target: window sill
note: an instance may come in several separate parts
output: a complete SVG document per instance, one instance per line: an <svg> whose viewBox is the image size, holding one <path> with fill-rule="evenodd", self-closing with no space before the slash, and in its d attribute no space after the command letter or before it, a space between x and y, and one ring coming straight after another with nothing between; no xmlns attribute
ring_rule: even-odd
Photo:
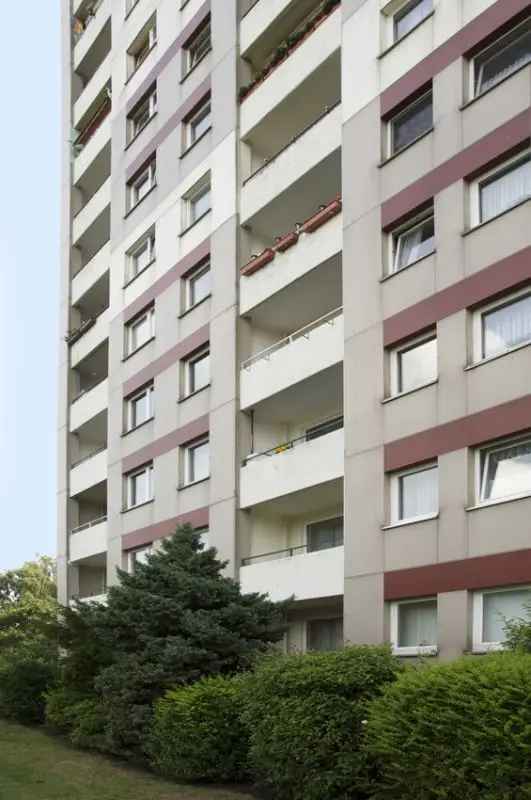
<svg viewBox="0 0 531 800"><path fill-rule="evenodd" d="M151 336L150 338L135 350L125 355L122 359L122 363L127 361L143 349L148 345L155 340L155 336Z"/></svg>
<svg viewBox="0 0 531 800"><path fill-rule="evenodd" d="M151 499L130 507L124 507L121 509L121 513L124 514L137 509L148 505L154 503L154 498L151 498Z"/></svg>
<svg viewBox="0 0 531 800"><path fill-rule="evenodd" d="M181 86L188 78L199 66L207 57L212 51L212 47L210 47L198 61L194 64L192 68L187 71L182 77L179 82Z"/></svg>
<svg viewBox="0 0 531 800"><path fill-rule="evenodd" d="M496 499L497 500L488 501L464 508L466 512L471 512L509 503L517 502L521 500L530 499L531 497L531 492L528 492L508 497Z"/></svg>
<svg viewBox="0 0 531 800"><path fill-rule="evenodd" d="M196 486L206 482L210 480L210 476L207 477L196 481L195 481L188 483L183 484L178 486L177 489L178 492L183 491L194 486Z"/></svg>
<svg viewBox="0 0 531 800"><path fill-rule="evenodd" d="M479 223L462 231L461 236L465 237L472 233L509 213L523 205L527 204L531 199L531 195L522 200L506 209L495 216L489 219Z"/></svg>
<svg viewBox="0 0 531 800"><path fill-rule="evenodd" d="M523 71L529 67L529 63L526 63L510 74L504 77L495 84L466 101L459 107L459 111L463 111L472 105L504 83L509 80L515 75Z"/></svg>
<svg viewBox="0 0 531 800"><path fill-rule="evenodd" d="M142 68L148 60L150 55L155 49L157 47L158 41L155 41L151 48L147 51L145 56L142 61L127 78L124 83L124 86L128 86L128 85L138 73Z"/></svg>
<svg viewBox="0 0 531 800"><path fill-rule="evenodd" d="M379 279L380 283L383 283L401 274L406 270L420 263L430 257L437 253L436 249L433 250L408 264L395 271L389 273L384 275Z"/></svg>
<svg viewBox="0 0 531 800"><path fill-rule="evenodd" d="M436 513L422 516L399 521L387 524L381 527L382 531L392 530L398 528L427 521L439 519L439 512Z"/></svg>
<svg viewBox="0 0 531 800"><path fill-rule="evenodd" d="M438 384L438 378L430 381L408 390L386 397L381 400L381 403L385 405L393 401L398 400L402 398L410 395L420 391L428 387Z"/></svg>
<svg viewBox="0 0 531 800"><path fill-rule="evenodd" d="M147 425L150 422L154 420L154 416L152 416L147 419L138 425L133 428L131 428L122 432L121 437L123 438Z"/></svg>
<svg viewBox="0 0 531 800"><path fill-rule="evenodd" d="M403 657L434 657L438 655L438 646L427 646L403 647L393 647L392 651L394 656Z"/></svg>
<svg viewBox="0 0 531 800"><path fill-rule="evenodd" d="M156 110L140 130L127 142L125 146L124 151L125 152L134 144L141 135L149 126L153 119L157 116L158 112Z"/></svg>
<svg viewBox="0 0 531 800"><path fill-rule="evenodd" d="M209 389L211 385L210 381L209 383L202 387L178 399L177 402L179 404L183 403L191 398L196 396L207 389Z"/></svg>
<svg viewBox="0 0 531 800"><path fill-rule="evenodd" d="M196 303L186 309L177 316L178 319L185 317L204 303L211 298L212 294L208 293L206 296Z"/></svg>
<svg viewBox="0 0 531 800"><path fill-rule="evenodd" d="M380 53L377 57L377 59L382 59L405 40L425 22L433 16L436 10L433 10L428 14L421 20L412 28L405 34Z"/></svg>
<svg viewBox="0 0 531 800"><path fill-rule="evenodd" d="M207 135L212 130L212 126L210 125L198 138L183 151L179 157L180 160L184 159Z"/></svg>
<svg viewBox="0 0 531 800"><path fill-rule="evenodd" d="M422 133L410 142L398 150L388 157L383 160L378 164L378 168L380 169L384 167L392 161L398 157L411 148L420 141L429 135L435 130L433 124L430 128Z"/></svg>
<svg viewBox="0 0 531 800"><path fill-rule="evenodd" d="M465 371L469 371L477 368L497 360L512 353L514 353L531 346L531 341L528 341L521 344L489 357L484 358L465 366L464 369Z"/></svg>
<svg viewBox="0 0 531 800"><path fill-rule="evenodd" d="M131 278L123 284L122 288L125 289L129 287L132 284L143 274L155 263L156 259L152 259L150 262Z"/></svg>
<svg viewBox="0 0 531 800"><path fill-rule="evenodd" d="M180 238L184 237L187 233L204 219L207 215L211 213L211 209L209 209L206 211L192 223L179 234Z"/></svg>
<svg viewBox="0 0 531 800"><path fill-rule="evenodd" d="M158 185L156 182L143 197L133 206L128 210L124 216L124 220L128 218L154 191Z"/></svg>
<svg viewBox="0 0 531 800"><path fill-rule="evenodd" d="M470 651L466 651L471 655L475 655L479 656L494 652L499 652L505 649L504 645L500 642L501 643L483 643L474 645Z"/></svg>

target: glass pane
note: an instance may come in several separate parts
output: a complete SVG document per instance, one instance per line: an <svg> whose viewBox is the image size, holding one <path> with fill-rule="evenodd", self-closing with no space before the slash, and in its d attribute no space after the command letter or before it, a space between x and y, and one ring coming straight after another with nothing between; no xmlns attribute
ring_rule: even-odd
<svg viewBox="0 0 531 800"><path fill-rule="evenodd" d="M512 41L508 40L498 42L491 48L477 58L475 64L476 86L476 93L480 93L492 87L531 61L531 30L515 35Z"/></svg>
<svg viewBox="0 0 531 800"><path fill-rule="evenodd" d="M488 643L502 643L505 639L504 627L507 621L512 619L527 618L525 606L531 602L531 592L528 588L489 593L483 594L483 630L482 641Z"/></svg>
<svg viewBox="0 0 531 800"><path fill-rule="evenodd" d="M432 11L433 5L433 0L414 0L414 2L409 3L400 11L395 15L394 22L394 35L395 41L399 39L407 33L418 24Z"/></svg>
<svg viewBox="0 0 531 800"><path fill-rule="evenodd" d="M391 122L392 128L392 152L394 153L401 149L432 127L433 122L432 95L431 92L401 113Z"/></svg>
<svg viewBox="0 0 531 800"><path fill-rule="evenodd" d="M480 221L485 222L517 204L531 195L531 159L521 162L500 175L480 186Z"/></svg>
<svg viewBox="0 0 531 800"><path fill-rule="evenodd" d="M201 480L209 476L209 443L205 441L205 443L194 448L189 451L190 459L190 482Z"/></svg>
<svg viewBox="0 0 531 800"><path fill-rule="evenodd" d="M132 408L133 412L132 417L132 425L135 427L141 424L149 418L149 396L147 392L139 397L132 401Z"/></svg>
<svg viewBox="0 0 531 800"><path fill-rule="evenodd" d="M437 600L431 600L400 604L398 610L398 639L397 646L402 647L414 647L422 645L435 645L437 641Z"/></svg>
<svg viewBox="0 0 531 800"><path fill-rule="evenodd" d="M141 178L139 178L135 185L135 199L137 203L141 199L146 195L150 188L150 182L149 173L145 173Z"/></svg>
<svg viewBox="0 0 531 800"><path fill-rule="evenodd" d="M211 36L210 29L210 25L207 25L198 35L196 39L191 43L189 48L190 68L194 66L206 53L210 47L210 40Z"/></svg>
<svg viewBox="0 0 531 800"><path fill-rule="evenodd" d="M132 505L138 505L151 499L150 482L150 470L147 470L132 477L131 480L132 485L131 498Z"/></svg>
<svg viewBox="0 0 531 800"><path fill-rule="evenodd" d="M190 278L190 305L195 305L210 294L211 282L210 269L208 268L196 275Z"/></svg>
<svg viewBox="0 0 531 800"><path fill-rule="evenodd" d="M211 199L210 186L203 193L191 201L191 222L195 221L208 211L210 210Z"/></svg>
<svg viewBox="0 0 531 800"><path fill-rule="evenodd" d="M398 391L403 392L408 391L416 387L421 386L437 378L437 339L435 338L417 345L398 354Z"/></svg>
<svg viewBox="0 0 531 800"><path fill-rule="evenodd" d="M190 364L190 391L193 392L205 387L210 382L210 357L207 353L206 355Z"/></svg>
<svg viewBox="0 0 531 800"><path fill-rule="evenodd" d="M200 111L191 123L191 138L192 144L206 132L210 126L211 115L210 111L211 111L210 103L208 103L205 108Z"/></svg>
<svg viewBox="0 0 531 800"><path fill-rule="evenodd" d="M133 274L137 274L149 264L150 260L150 252L149 241L146 241L135 253L133 256Z"/></svg>
<svg viewBox="0 0 531 800"><path fill-rule="evenodd" d="M531 340L531 294L510 304L486 313L482 317L483 349L483 357L488 357L505 351Z"/></svg>
<svg viewBox="0 0 531 800"><path fill-rule="evenodd" d="M330 651L338 649L343 644L343 623L342 619L330 619L328 620L313 620L308 623L307 632L307 649L317 651Z"/></svg>
<svg viewBox="0 0 531 800"><path fill-rule="evenodd" d="M484 457L482 499L491 500L531 492L531 440L489 452Z"/></svg>
<svg viewBox="0 0 531 800"><path fill-rule="evenodd" d="M307 528L307 546L308 552L318 551L339 546L343 544L343 516L332 519L310 524Z"/></svg>
<svg viewBox="0 0 531 800"><path fill-rule="evenodd" d="M399 519L405 520L436 513L438 509L438 467L434 467L420 471L400 476L400 498Z"/></svg>
<svg viewBox="0 0 531 800"><path fill-rule="evenodd" d="M408 265L433 252L434 248L434 218L430 217L397 237L394 269L399 270Z"/></svg>
<svg viewBox="0 0 531 800"><path fill-rule="evenodd" d="M150 316L145 316L131 327L131 346L132 350L136 350L150 338Z"/></svg>

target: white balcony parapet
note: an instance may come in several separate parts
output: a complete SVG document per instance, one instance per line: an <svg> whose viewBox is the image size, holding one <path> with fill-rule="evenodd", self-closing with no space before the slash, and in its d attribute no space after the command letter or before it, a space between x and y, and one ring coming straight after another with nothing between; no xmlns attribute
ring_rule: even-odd
<svg viewBox="0 0 531 800"><path fill-rule="evenodd" d="M98 280L110 269L110 245L108 241L75 275L72 279L71 290L71 301L72 305L76 305L82 297L93 285Z"/></svg>
<svg viewBox="0 0 531 800"><path fill-rule="evenodd" d="M79 596L75 597L69 602L72 607L76 601L83 603L96 603L107 604L107 593L100 593L102 594L93 595Z"/></svg>
<svg viewBox="0 0 531 800"><path fill-rule="evenodd" d="M70 496L72 497L98 484L107 479L107 448L105 448L93 453L72 467L70 471Z"/></svg>
<svg viewBox="0 0 531 800"><path fill-rule="evenodd" d="M272 26L277 18L287 9L291 2L291 0L260 0L255 0L253 4L241 19L240 28L240 48L243 56L263 33Z"/></svg>
<svg viewBox="0 0 531 800"><path fill-rule="evenodd" d="M72 401L70 409L70 422L69 426L71 432L78 430L84 424L106 409L108 406L108 396L109 388L108 379L105 378L89 389L85 391Z"/></svg>
<svg viewBox="0 0 531 800"><path fill-rule="evenodd" d="M100 65L75 102L73 110L73 124L76 129L80 128L80 123L85 115L96 101L98 97L104 90L111 77L111 66L112 62L111 53L109 53Z"/></svg>
<svg viewBox="0 0 531 800"><path fill-rule="evenodd" d="M74 562L107 552L107 516L104 516L72 529L70 537L70 562Z"/></svg>
<svg viewBox="0 0 531 800"><path fill-rule="evenodd" d="M84 358L108 338L109 334L110 314L110 310L108 307L96 318L91 326L87 328L83 334L72 345L70 351L71 366L74 367Z"/></svg>
<svg viewBox="0 0 531 800"><path fill-rule="evenodd" d="M241 407L246 408L342 361L344 350L344 336L343 311L341 307L332 311L244 361L241 366L240 383Z"/></svg>
<svg viewBox="0 0 531 800"><path fill-rule="evenodd" d="M73 183L76 184L89 168L94 161L111 139L111 123L109 111L106 116L79 151L75 155L75 159L73 167ZM105 107L101 111L102 117L105 112Z"/></svg>
<svg viewBox="0 0 531 800"><path fill-rule="evenodd" d="M251 558L241 566L239 575L242 593L267 593L273 601L284 600L292 596L297 600L305 600L338 596L344 594L344 546L339 546L313 552L306 552L306 547L288 550L285 557L279 554L266 561L255 561Z"/></svg>
<svg viewBox="0 0 531 800"><path fill-rule="evenodd" d="M92 46L111 14L110 0L95 0L91 13L87 18L78 34L74 33L75 43L73 52L74 70L76 70Z"/></svg>
<svg viewBox="0 0 531 800"><path fill-rule="evenodd" d="M305 437L282 444L264 453L249 455L245 461L240 473L240 508L246 508L325 483L342 478L344 474L344 432L342 427L335 428L318 436Z"/></svg>
<svg viewBox="0 0 531 800"><path fill-rule="evenodd" d="M110 204L111 200L111 178L109 177L92 196L85 205L74 218L72 229L72 239L74 244L78 242L80 238Z"/></svg>

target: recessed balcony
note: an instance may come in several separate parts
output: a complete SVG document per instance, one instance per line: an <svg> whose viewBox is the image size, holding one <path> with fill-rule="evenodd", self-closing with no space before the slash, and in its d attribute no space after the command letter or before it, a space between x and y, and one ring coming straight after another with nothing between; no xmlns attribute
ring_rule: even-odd
<svg viewBox="0 0 531 800"><path fill-rule="evenodd" d="M73 563L103 553L107 552L107 517L105 515L78 526L72 529L70 535L70 562Z"/></svg>
<svg viewBox="0 0 531 800"><path fill-rule="evenodd" d="M73 180L74 184L78 184L104 150L109 149L108 159L110 172L110 157L111 123L110 115L111 107L111 100L105 100L85 129L76 138L73 145L74 151Z"/></svg>
<svg viewBox="0 0 531 800"><path fill-rule="evenodd" d="M110 0L93 0L93 4L89 6L84 14L75 16L73 21L74 33L73 65L74 71L86 77L90 76L105 57L111 48L111 5Z"/></svg>
<svg viewBox="0 0 531 800"><path fill-rule="evenodd" d="M284 600L292 596L297 601L339 596L344 594L344 546L339 546L308 553L306 545L245 559L239 573L242 592L247 593L255 592L268 594L273 601Z"/></svg>
<svg viewBox="0 0 531 800"><path fill-rule="evenodd" d="M84 457L82 461L72 466L70 473L70 496L74 497L107 479L107 446L89 455Z"/></svg>
<svg viewBox="0 0 531 800"><path fill-rule="evenodd" d="M73 123L76 130L83 130L86 123L95 112L98 106L99 100L105 93L110 84L111 76L111 63L112 65L111 53L109 53L98 67L88 82L81 91L74 104L73 111Z"/></svg>
<svg viewBox="0 0 531 800"><path fill-rule="evenodd" d="M72 233L72 240L75 245L79 245L84 237L87 237L94 230L94 237L93 247L98 249L108 240L108 236L97 248L98 243L96 240L96 231L103 223L102 219L106 214L110 216L111 188L111 179L109 177L92 196L76 215L73 220Z"/></svg>
<svg viewBox="0 0 531 800"><path fill-rule="evenodd" d="M91 388L85 391L76 398L72 403L70 409L70 431L74 431L78 429L90 420L108 408L109 385L107 377Z"/></svg>
<svg viewBox="0 0 531 800"><path fill-rule="evenodd" d="M85 358L108 338L109 333L110 315L110 310L108 308L82 330L81 334L72 345L70 350L71 366L75 367Z"/></svg>
<svg viewBox="0 0 531 800"><path fill-rule="evenodd" d="M105 602L106 598L107 586L106 553L104 552L99 554L87 557L70 566L69 585L70 594L72 601L77 600L84 602Z"/></svg>
<svg viewBox="0 0 531 800"><path fill-rule="evenodd" d="M71 300L73 305L76 305L80 300L91 288L96 283L97 283L110 268L110 244L107 242L87 263L83 264L80 262L72 280L71 289Z"/></svg>

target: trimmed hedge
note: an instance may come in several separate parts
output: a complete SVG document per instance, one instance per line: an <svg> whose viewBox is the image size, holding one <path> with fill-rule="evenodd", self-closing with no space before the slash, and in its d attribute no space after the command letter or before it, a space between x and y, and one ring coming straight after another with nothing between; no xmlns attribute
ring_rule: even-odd
<svg viewBox="0 0 531 800"><path fill-rule="evenodd" d="M531 656L505 653L477 658L466 658L452 663L408 670L371 705L367 727L367 751L376 761L379 776L372 795L375 800L456 800L523 800L531 797Z"/></svg>
<svg viewBox="0 0 531 800"><path fill-rule="evenodd" d="M153 765L163 774L178 780L226 782L238 782L245 779L248 759L248 738L239 717L239 708L242 678L211 677L190 685L170 690L165 697L157 702L150 740L150 749Z"/></svg>
<svg viewBox="0 0 531 800"><path fill-rule="evenodd" d="M22 658L3 662L0 668L0 714L7 718L13 719L24 724L43 723L45 714L45 695L56 679L56 673L55 666L45 661L34 660L29 658Z"/></svg>
<svg viewBox="0 0 531 800"><path fill-rule="evenodd" d="M266 657L242 685L243 705L242 717L250 735L250 759L257 778L274 790L275 795L285 800L339 800L366 796L359 789L367 784L368 764L361 743L369 699L380 694L384 684L394 680L403 667L387 647L351 646L337 652Z"/></svg>

